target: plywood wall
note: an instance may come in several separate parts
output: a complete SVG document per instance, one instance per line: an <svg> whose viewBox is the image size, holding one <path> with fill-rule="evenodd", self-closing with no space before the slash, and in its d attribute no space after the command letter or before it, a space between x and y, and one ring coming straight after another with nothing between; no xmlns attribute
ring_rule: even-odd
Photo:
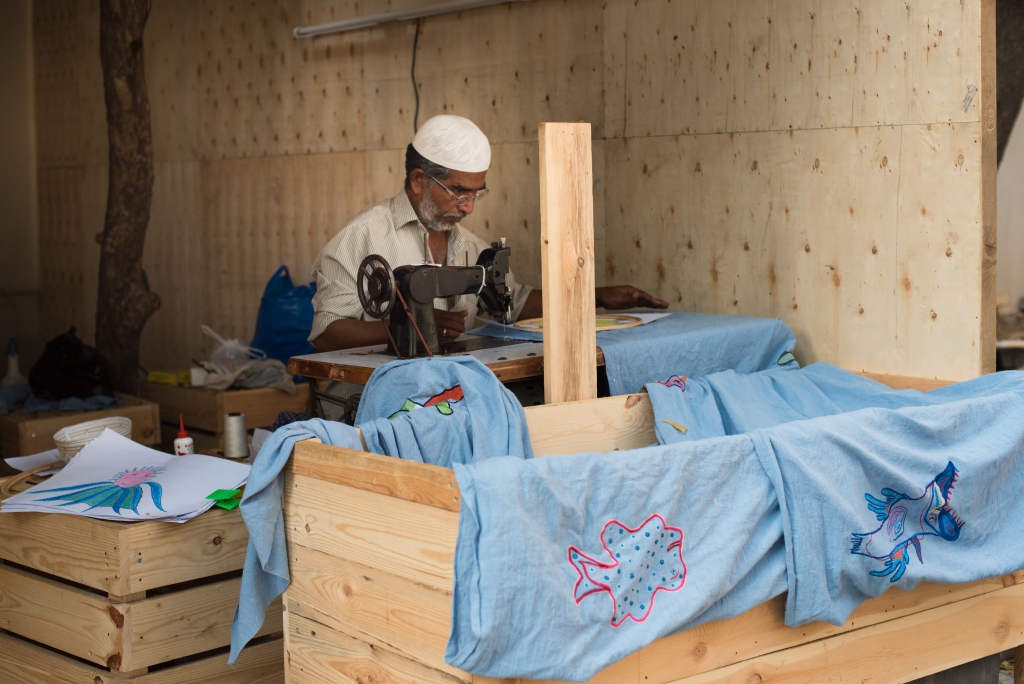
<svg viewBox="0 0 1024 684"><path fill-rule="evenodd" d="M686 310L782 317L795 329L800 361L826 360L857 370L957 379L974 376L994 365L988 306L994 257L994 137L986 107L994 117L994 60L982 51L993 0L834 3L826 0L535 0L428 19L421 24L416 60L421 122L434 113L453 112L475 119L493 140L492 194L465 224L484 238L509 237L519 279L540 283L537 130L539 122L585 120L593 124L598 282L635 282ZM205 353L200 323L245 340L251 337L263 284L281 263L303 282L318 250L352 214L400 189L405 145L411 140L416 105L410 74L416 25L410 21L302 42L292 38L291 28L416 5L410 1L265 0L209 2L155 2L145 42L156 159L155 200L146 253L146 273L164 302L143 333L143 364L176 368ZM35 19L42 240L45 319L55 333L73 323L91 335L98 253L93 235L102 229L105 135L97 46L98 14L92 4L37 0Z"/></svg>

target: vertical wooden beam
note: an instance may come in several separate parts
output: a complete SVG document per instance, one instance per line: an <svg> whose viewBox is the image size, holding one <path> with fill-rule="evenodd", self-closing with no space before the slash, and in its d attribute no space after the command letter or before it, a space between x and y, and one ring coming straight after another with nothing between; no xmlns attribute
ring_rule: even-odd
<svg viewBox="0 0 1024 684"><path fill-rule="evenodd" d="M980 0L981 84L979 109L981 117L981 205L982 249L980 319L981 328L979 344L981 374L994 372L996 368L996 310L997 210L996 190L997 186L997 146L998 136L996 102L996 0Z"/></svg>
<svg viewBox="0 0 1024 684"><path fill-rule="evenodd" d="M597 398L596 355L593 199L591 128L589 123L543 123L539 125L540 169L541 255L544 331L543 339L545 403L569 402Z"/></svg>

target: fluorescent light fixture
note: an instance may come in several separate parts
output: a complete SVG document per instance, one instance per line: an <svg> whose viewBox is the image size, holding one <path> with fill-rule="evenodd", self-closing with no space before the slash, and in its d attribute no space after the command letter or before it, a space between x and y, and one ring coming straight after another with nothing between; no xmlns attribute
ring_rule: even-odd
<svg viewBox="0 0 1024 684"><path fill-rule="evenodd" d="M452 0L431 6L355 18L348 20L305 27L296 27L293 31L295 38L308 38L361 29L391 22L404 21L480 8L492 5L526 1L527 0Z"/></svg>

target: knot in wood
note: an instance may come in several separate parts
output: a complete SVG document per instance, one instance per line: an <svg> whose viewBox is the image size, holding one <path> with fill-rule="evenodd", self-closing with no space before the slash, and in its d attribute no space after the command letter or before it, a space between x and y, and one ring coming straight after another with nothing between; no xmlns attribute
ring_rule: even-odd
<svg viewBox="0 0 1024 684"><path fill-rule="evenodd" d="M707 645L704 643L698 643L693 650L693 654L695 658L701 658L705 656L707 652Z"/></svg>
<svg viewBox="0 0 1024 684"><path fill-rule="evenodd" d="M113 671L119 670L122 662L122 657L120 653L114 653L107 658L106 664L109 669Z"/></svg>
<svg viewBox="0 0 1024 684"><path fill-rule="evenodd" d="M215 545L220 545L222 542L222 538L218 535L213 538L212 543Z"/></svg>
<svg viewBox="0 0 1024 684"><path fill-rule="evenodd" d="M762 678L759 674L755 674L747 679L746 684L762 684Z"/></svg>
<svg viewBox="0 0 1024 684"><path fill-rule="evenodd" d="M107 607L108 614L111 620L114 624L119 629L123 627L124 619L123 615L112 605Z"/></svg>

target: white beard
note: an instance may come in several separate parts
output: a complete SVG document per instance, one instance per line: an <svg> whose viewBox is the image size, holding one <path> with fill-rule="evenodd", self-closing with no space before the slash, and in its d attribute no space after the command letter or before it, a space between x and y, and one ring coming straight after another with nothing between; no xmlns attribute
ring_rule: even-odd
<svg viewBox="0 0 1024 684"><path fill-rule="evenodd" d="M439 207L433 200L428 190L422 197L417 207L422 222L427 229L436 232L451 232L458 224L461 219L465 216L464 212L459 211L442 215L438 218Z"/></svg>

